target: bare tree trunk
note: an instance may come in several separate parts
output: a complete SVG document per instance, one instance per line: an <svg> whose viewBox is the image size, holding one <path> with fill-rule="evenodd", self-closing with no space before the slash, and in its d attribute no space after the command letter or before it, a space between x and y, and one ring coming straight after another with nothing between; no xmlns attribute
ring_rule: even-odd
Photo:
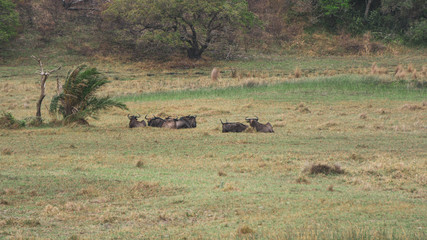
<svg viewBox="0 0 427 240"><path fill-rule="evenodd" d="M366 4L365 12L364 14L364 18L366 21L369 15L370 6L371 6L373 0L365 0Z"/></svg>
<svg viewBox="0 0 427 240"><path fill-rule="evenodd" d="M34 56L32 56L39 64L40 68L41 82L41 93L38 101L36 107L37 107L36 118L39 123L43 122L42 121L41 112L41 105L46 95L45 92L46 86L46 82L50 74L62 68L60 67L59 67L56 69L49 71L45 72L43 68L43 64L40 58L38 58Z"/></svg>

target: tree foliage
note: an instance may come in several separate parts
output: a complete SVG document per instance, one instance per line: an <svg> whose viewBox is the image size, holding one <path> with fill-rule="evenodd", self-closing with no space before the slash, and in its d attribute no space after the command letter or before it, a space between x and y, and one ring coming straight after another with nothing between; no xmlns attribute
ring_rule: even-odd
<svg viewBox="0 0 427 240"><path fill-rule="evenodd" d="M360 34L366 31L372 31L374 35L380 38L385 38L392 35L401 36L413 36L407 32L411 29L412 32L419 33L423 24L423 19L427 19L427 6L425 0L407 0L403 1L399 0L314 0L319 17L321 25L332 31L346 31L355 34Z"/></svg>
<svg viewBox="0 0 427 240"><path fill-rule="evenodd" d="M201 57L203 53L211 44L230 32L242 27L251 27L255 22L255 15L248 10L248 6L246 0L159 0L155 1L147 0L114 0L104 12L105 20L115 23L116 36L119 36L120 40L135 41L146 41L159 42L170 46L186 48L188 58L197 59Z"/></svg>
<svg viewBox="0 0 427 240"><path fill-rule="evenodd" d="M50 114L61 114L65 123L77 122L86 124L88 116L97 119L97 115L100 110L116 107L123 109L127 109L126 105L122 103L113 100L109 97L97 97L95 94L98 89L108 83L109 81L98 72L96 68L92 68L82 65L69 73L63 86L63 92L53 98L51 102L50 109Z"/></svg>
<svg viewBox="0 0 427 240"><path fill-rule="evenodd" d="M0 43L3 43L8 41L15 36L16 36L17 32L17 27L19 24L19 18L18 14L15 10L15 4L10 0L0 0Z"/></svg>

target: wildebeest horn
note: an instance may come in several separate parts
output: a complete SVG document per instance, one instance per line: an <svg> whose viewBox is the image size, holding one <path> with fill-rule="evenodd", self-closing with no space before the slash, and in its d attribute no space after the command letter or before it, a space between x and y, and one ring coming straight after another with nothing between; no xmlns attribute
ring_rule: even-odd
<svg viewBox="0 0 427 240"><path fill-rule="evenodd" d="M258 121L258 117L256 116L255 116L257 121Z"/></svg>
<svg viewBox="0 0 427 240"><path fill-rule="evenodd" d="M138 112L138 117L136 118L140 118L141 116Z"/></svg>
<svg viewBox="0 0 427 240"><path fill-rule="evenodd" d="M129 113L127 116L129 120L131 120L130 115Z"/></svg>
<svg viewBox="0 0 427 240"><path fill-rule="evenodd" d="M149 114L146 114L145 117L146 120L148 120L147 115Z"/></svg>
<svg viewBox="0 0 427 240"><path fill-rule="evenodd" d="M223 124L224 124L221 119L220 118L220 122Z"/></svg>
<svg viewBox="0 0 427 240"><path fill-rule="evenodd" d="M247 117L245 117L245 120L251 120Z"/></svg>

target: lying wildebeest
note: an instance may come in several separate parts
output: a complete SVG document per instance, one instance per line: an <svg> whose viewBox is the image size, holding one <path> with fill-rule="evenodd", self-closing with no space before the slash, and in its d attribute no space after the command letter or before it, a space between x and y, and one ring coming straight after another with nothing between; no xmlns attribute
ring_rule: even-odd
<svg viewBox="0 0 427 240"><path fill-rule="evenodd" d="M241 132L245 131L248 127L247 125L237 122L227 122L227 119L225 123L220 119L220 120L222 124L222 132Z"/></svg>
<svg viewBox="0 0 427 240"><path fill-rule="evenodd" d="M167 117L164 121L162 125L162 128L166 128L175 129L177 128L177 123L178 119L176 118Z"/></svg>
<svg viewBox="0 0 427 240"><path fill-rule="evenodd" d="M256 129L257 132L272 133L274 133L274 131L271 124L269 122L265 124L262 124L258 122L258 117L254 118L245 118L248 123L249 123L251 127Z"/></svg>
<svg viewBox="0 0 427 240"><path fill-rule="evenodd" d="M139 113L138 116L136 116L128 114L129 115L127 115L130 121L129 124L129 128L144 127L146 126L146 124L144 120L140 121L138 121L138 117L139 118L141 117Z"/></svg>
<svg viewBox="0 0 427 240"><path fill-rule="evenodd" d="M165 120L159 117L157 117L153 115L153 118L147 118L147 114L145 117L146 121L147 119L148 126L153 127L157 127L161 128L163 125L165 121Z"/></svg>
<svg viewBox="0 0 427 240"><path fill-rule="evenodd" d="M176 122L176 127L177 129L184 128L196 128L197 124L196 123L196 117L198 116L193 116L189 115L179 118Z"/></svg>

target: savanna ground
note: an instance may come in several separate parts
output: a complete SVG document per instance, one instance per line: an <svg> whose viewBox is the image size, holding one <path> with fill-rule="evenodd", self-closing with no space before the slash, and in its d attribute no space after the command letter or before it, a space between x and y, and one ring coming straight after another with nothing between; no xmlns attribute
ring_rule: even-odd
<svg viewBox="0 0 427 240"><path fill-rule="evenodd" d="M89 127L51 125L39 128L31 127L14 130L0 129L0 238L81 239L193 238L354 239L425 239L427 224L427 97L422 67L426 65L426 53L394 56L310 57L284 57L266 56L246 61L215 63L223 70L222 77L215 83L208 77L213 65L207 62L186 70L186 62L159 67L133 63L117 63L104 59L91 62L113 82L101 91L126 103L132 113L167 116L197 115L197 129L171 130L150 128L128 129L127 111L113 110L104 112L99 121L91 120ZM35 115L35 103L39 95L38 65L30 60L22 59L0 67L0 110L10 112L19 120ZM222 134L219 120L240 121L255 115L263 122L271 122L275 134L264 134L251 132ZM54 63L46 62L46 68L65 65L59 76L61 80L80 59L64 56L56 58ZM309 174L314 164L336 165L345 172L340 174ZM418 80L412 80L412 72L400 79L392 77L398 63L418 70ZM54 73L47 82L48 92L44 105L48 106L56 86ZM370 74L372 62L386 69L384 74ZM230 67L237 68L237 78L230 78ZM43 106L45 123L51 119Z"/></svg>

